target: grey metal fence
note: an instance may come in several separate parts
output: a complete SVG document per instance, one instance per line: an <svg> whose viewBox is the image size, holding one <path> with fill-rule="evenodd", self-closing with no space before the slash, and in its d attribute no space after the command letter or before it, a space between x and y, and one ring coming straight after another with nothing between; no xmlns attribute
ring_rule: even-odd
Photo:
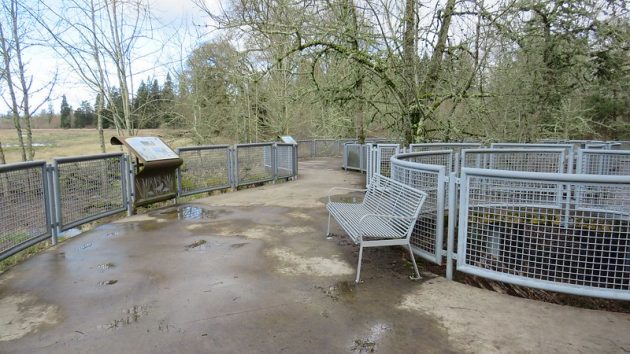
<svg viewBox="0 0 630 354"><path fill-rule="evenodd" d="M276 171L276 178L285 178L292 177L297 175L297 165L296 146L292 144L282 144L278 143L275 150L276 154L275 159L277 168Z"/></svg>
<svg viewBox="0 0 630 354"><path fill-rule="evenodd" d="M242 185L272 181L275 177L275 169L274 143L255 143L253 144L239 144L235 146L236 164L235 168L237 185Z"/></svg>
<svg viewBox="0 0 630 354"><path fill-rule="evenodd" d="M50 180L45 161L35 161L37 162L19 163L0 166L0 259L6 258L51 236L51 227L52 223L50 199Z"/></svg>
<svg viewBox="0 0 630 354"><path fill-rule="evenodd" d="M459 172L460 166L460 159L461 151L465 149L478 149L483 146L479 143L423 143L419 144L409 144L409 152L435 151L440 150L449 150L453 152L452 156L452 160L449 172Z"/></svg>
<svg viewBox="0 0 630 354"><path fill-rule="evenodd" d="M581 174L614 175L630 175L630 150L592 150L579 150L576 165L576 173Z"/></svg>
<svg viewBox="0 0 630 354"><path fill-rule="evenodd" d="M441 264L442 257L445 215L447 196L447 171L445 166L417 163L416 158L418 154L423 159L422 153L411 153L397 155L391 159L391 173L393 179L421 190L428 194L413 231L411 238L412 248L415 254L433 263Z"/></svg>
<svg viewBox="0 0 630 354"><path fill-rule="evenodd" d="M230 145L214 145L212 146L201 146L185 147L176 149L176 153L183 159L184 163L178 170L178 196L184 196L216 190L228 188L233 185L230 169L231 162Z"/></svg>
<svg viewBox="0 0 630 354"><path fill-rule="evenodd" d="M574 294L626 300L630 298L630 176L599 176L518 172L464 168L462 172L457 262L458 270L491 279L537 288ZM579 198L574 198L573 193L589 193ZM619 201L627 201L620 206Z"/></svg>
<svg viewBox="0 0 630 354"><path fill-rule="evenodd" d="M43 161L5 165L0 166L0 260L50 237L54 244L57 235L61 232L101 218L125 211L132 212L134 189L133 183L134 173L128 156L122 153L106 154L55 159L50 166ZM297 177L298 170L297 155L297 146L292 144L260 143L235 145L233 148L227 145L187 147L176 150L185 163L178 169L178 197L248 184L271 181L276 179Z"/></svg>
<svg viewBox="0 0 630 354"><path fill-rule="evenodd" d="M390 177L391 173L391 157L399 153L400 146L397 144L380 144L380 143L376 145L376 158L374 161L376 168L376 173L382 175L386 177Z"/></svg>
<svg viewBox="0 0 630 354"><path fill-rule="evenodd" d="M343 168L346 169L362 171L364 168L363 155L362 151L363 149L363 145L355 143L344 144L343 163Z"/></svg>
<svg viewBox="0 0 630 354"><path fill-rule="evenodd" d="M121 153L106 154L55 159L53 163L55 178L54 189L55 193L55 208L58 231L63 231L97 219L118 213L127 210L127 185L125 155Z"/></svg>
<svg viewBox="0 0 630 354"><path fill-rule="evenodd" d="M575 157L575 149L574 144L570 143L563 143L565 144L557 143L539 143L535 144L519 143L491 143L491 149L556 149L561 148L566 151L565 155L568 162L565 172L569 173L573 172L574 161Z"/></svg>
<svg viewBox="0 0 630 354"><path fill-rule="evenodd" d="M519 171L561 173L570 170L569 163L566 156L566 150L561 148L535 148L528 149L516 148L506 149L482 149L462 150L461 161L462 167Z"/></svg>

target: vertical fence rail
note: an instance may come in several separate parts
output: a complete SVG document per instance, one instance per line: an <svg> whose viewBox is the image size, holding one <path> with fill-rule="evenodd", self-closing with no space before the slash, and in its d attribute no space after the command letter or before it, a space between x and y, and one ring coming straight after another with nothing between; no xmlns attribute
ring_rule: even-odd
<svg viewBox="0 0 630 354"><path fill-rule="evenodd" d="M46 239L51 236L51 216L49 212L50 191L48 173L45 161L31 162L0 166L0 225L0 259L5 258Z"/></svg>

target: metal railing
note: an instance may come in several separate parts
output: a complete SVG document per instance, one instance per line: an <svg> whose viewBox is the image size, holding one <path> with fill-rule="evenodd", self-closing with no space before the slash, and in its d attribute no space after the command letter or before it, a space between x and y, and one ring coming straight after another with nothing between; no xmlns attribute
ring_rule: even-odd
<svg viewBox="0 0 630 354"><path fill-rule="evenodd" d="M427 192L428 196L412 236L412 247L415 254L430 262L441 264L445 255L447 279L453 278L453 260L457 261L457 270L499 281L573 294L630 300L630 151L590 149L578 150L574 174L573 159L569 157L573 152L573 144L515 144L504 144L492 149L464 149L461 153L462 175L448 171L460 160L458 154L450 150L398 154L391 158L392 178ZM382 161L373 145L367 144L362 147L368 152L367 173L376 173Z"/></svg>
<svg viewBox="0 0 630 354"><path fill-rule="evenodd" d="M185 147L176 149L176 153L183 159L184 163L178 170L178 196L185 196L222 189L228 188L234 185L234 181L232 180L231 167L232 163L231 150L229 145L215 145L213 146L207 146Z"/></svg>
<svg viewBox="0 0 630 354"><path fill-rule="evenodd" d="M588 150L579 150L576 163L576 173L583 174L612 175L630 175L630 150Z"/></svg>
<svg viewBox="0 0 630 354"><path fill-rule="evenodd" d="M124 153L111 153L107 154L65 158L58 158L53 161L55 214L56 218L56 231L61 232L88 222L125 211L128 207L128 201L126 169L126 161Z"/></svg>
<svg viewBox="0 0 630 354"><path fill-rule="evenodd" d="M109 216L126 211L131 214L133 210L134 194L134 168L128 155L120 153L54 159L50 166L43 161L5 165L0 166L0 260L10 256L50 237L54 244L60 232ZM184 162L177 172L177 198L222 189L235 189L239 186L298 177L297 145L274 143L251 144L184 147L176 150Z"/></svg>
<svg viewBox="0 0 630 354"><path fill-rule="evenodd" d="M464 168L462 172L457 262L457 270L491 279L530 287L581 295L626 300L630 298L630 176L605 176L520 172Z"/></svg>
<svg viewBox="0 0 630 354"><path fill-rule="evenodd" d="M50 237L52 229L52 221L50 197L51 185L50 172L44 160L35 162L19 163L0 166L0 259L3 259Z"/></svg>
<svg viewBox="0 0 630 354"><path fill-rule="evenodd" d="M536 144L516 143L491 143L491 149L556 149L560 148L566 150L566 158L569 162L565 171L568 173L573 173L573 163L575 156L575 148L574 144L570 143L540 143Z"/></svg>
<svg viewBox="0 0 630 354"><path fill-rule="evenodd" d="M427 197L415 226L410 240L414 253L430 262L441 264L442 258L445 214L447 195L447 170L445 166L439 165L422 164L415 161L419 154L422 159L424 153L409 153L397 155L391 159L391 169L392 179L411 186L427 193Z"/></svg>
<svg viewBox="0 0 630 354"><path fill-rule="evenodd" d="M566 150L561 148L539 148L535 149L511 148L512 149L481 149L463 150L461 156L461 163L462 167L470 167L474 168L537 172L561 173L571 170L566 155Z"/></svg>
<svg viewBox="0 0 630 354"><path fill-rule="evenodd" d="M235 146L236 165L235 167L237 186L249 184L259 183L271 181L275 179L275 164L274 143L255 143L253 144L239 144Z"/></svg>

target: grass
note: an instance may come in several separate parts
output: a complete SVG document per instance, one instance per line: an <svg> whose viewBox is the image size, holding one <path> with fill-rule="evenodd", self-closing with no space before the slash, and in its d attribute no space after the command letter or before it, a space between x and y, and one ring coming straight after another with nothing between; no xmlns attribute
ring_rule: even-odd
<svg viewBox="0 0 630 354"><path fill-rule="evenodd" d="M33 129L33 143L41 144L45 144L45 146L34 147L35 153L35 160L41 160L52 161L53 158L60 157L77 156L101 153L99 143L98 132L94 129ZM2 143L7 163L21 162L21 154L18 144L18 138L15 129L0 129L0 142ZM171 130L152 129L154 130L142 130L138 132L138 136L159 136L170 146L174 149L180 147L194 145L191 139L180 136L179 131ZM115 130L109 129L104 131L107 152L116 152L121 151L121 147L117 146L113 146L109 144L109 139L113 136L117 135Z"/></svg>

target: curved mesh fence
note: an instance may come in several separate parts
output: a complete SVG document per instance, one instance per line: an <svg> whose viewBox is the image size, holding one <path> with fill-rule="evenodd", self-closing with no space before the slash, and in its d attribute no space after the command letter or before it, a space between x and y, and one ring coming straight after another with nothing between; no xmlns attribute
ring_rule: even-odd
<svg viewBox="0 0 630 354"><path fill-rule="evenodd" d="M96 219L126 210L127 206L126 199L124 169L124 158L122 153L87 156L76 158L63 158L54 160L57 177L57 191L56 195L60 225L62 231Z"/></svg>
<svg viewBox="0 0 630 354"><path fill-rule="evenodd" d="M276 151L277 177L282 178L292 177L294 174L294 165L295 161L294 152L294 146L291 144L277 144Z"/></svg>
<svg viewBox="0 0 630 354"><path fill-rule="evenodd" d="M414 163L408 163L407 158L411 159L411 156L402 157L400 155L392 160L391 167L392 178L404 184L412 186L427 193L427 197L421 211L411 236L411 243L415 253L427 260L441 265L443 243L446 188L445 179L446 168L444 166L430 165L425 165Z"/></svg>
<svg viewBox="0 0 630 354"><path fill-rule="evenodd" d="M630 151L614 150L579 150L578 155L576 169L576 173L586 174L607 175L630 175Z"/></svg>
<svg viewBox="0 0 630 354"><path fill-rule="evenodd" d="M568 162L565 149L560 148L558 149L485 149L465 150L462 152L461 161L462 167L516 171L542 172L553 173L562 173L568 170Z"/></svg>
<svg viewBox="0 0 630 354"><path fill-rule="evenodd" d="M547 174L541 174L472 169L465 169L462 176L458 246L458 270L492 279L533 287L576 294L630 300L630 202L618 206L620 200L630 201L630 177ZM581 190L597 191L598 197L589 199L592 208L587 211L574 195Z"/></svg>
<svg viewBox="0 0 630 354"><path fill-rule="evenodd" d="M51 235L47 203L47 179L45 162L41 162L21 163L12 165L0 166L0 226L0 259L15 253Z"/></svg>
<svg viewBox="0 0 630 354"><path fill-rule="evenodd" d="M229 145L220 145L218 146L210 146L188 147L177 149L177 152L183 160L183 164L179 169L178 187L180 196L184 196L218 189L222 189L230 187L230 176Z"/></svg>
<svg viewBox="0 0 630 354"><path fill-rule="evenodd" d="M239 185L263 182L274 180L273 153L273 143L263 143L261 144L246 144L236 145L237 184Z"/></svg>

